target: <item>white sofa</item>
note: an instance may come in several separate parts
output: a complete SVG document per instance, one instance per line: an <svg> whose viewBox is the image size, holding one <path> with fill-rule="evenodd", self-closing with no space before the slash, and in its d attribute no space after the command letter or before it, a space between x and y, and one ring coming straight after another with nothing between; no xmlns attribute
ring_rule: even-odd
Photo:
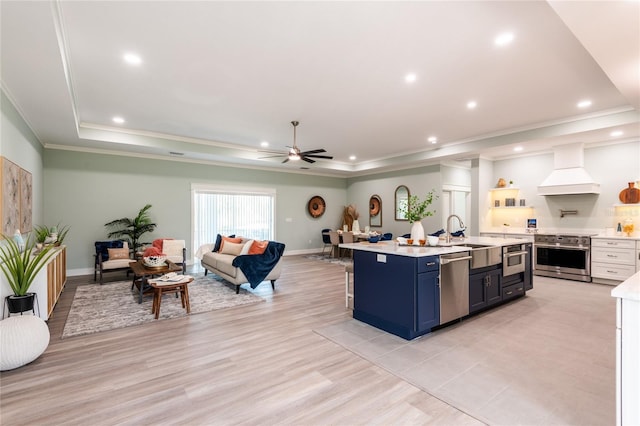
<svg viewBox="0 0 640 426"><path fill-rule="evenodd" d="M237 256L232 254L226 254L212 251L214 244L207 244L200 247L195 257L200 257L202 266L205 268L205 276L210 271L236 286L236 294L238 294L241 285L251 282L243 272L240 267L233 266L233 262ZM275 281L280 277L282 266L282 259L281 256L277 263L262 281L270 281L273 289L275 290ZM257 261L261 255L253 255ZM251 286L255 288L256 283Z"/></svg>

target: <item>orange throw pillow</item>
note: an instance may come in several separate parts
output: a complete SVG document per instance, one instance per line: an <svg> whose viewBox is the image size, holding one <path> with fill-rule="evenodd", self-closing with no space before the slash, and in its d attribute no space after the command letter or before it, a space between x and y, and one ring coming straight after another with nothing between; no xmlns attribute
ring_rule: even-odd
<svg viewBox="0 0 640 426"><path fill-rule="evenodd" d="M109 260L126 259L130 258L129 257L129 250L126 248L108 248L108 256Z"/></svg>
<svg viewBox="0 0 640 426"><path fill-rule="evenodd" d="M254 241L250 249L249 250L248 254L263 254L265 251L267 247L268 243L268 241L264 240L266 241Z"/></svg>
<svg viewBox="0 0 640 426"><path fill-rule="evenodd" d="M163 255L163 254L160 249L156 248L158 247L153 246L153 247L147 247L143 253L143 257L156 256L158 256Z"/></svg>
<svg viewBox="0 0 640 426"><path fill-rule="evenodd" d="M235 244L239 244L242 242L242 238L236 237L237 238L225 237L223 235L220 247L219 252L221 252L225 242L227 241Z"/></svg>
<svg viewBox="0 0 640 426"><path fill-rule="evenodd" d="M174 238L157 238L159 239L155 239L152 243L152 246L157 248L161 253L163 249L163 240L171 240Z"/></svg>

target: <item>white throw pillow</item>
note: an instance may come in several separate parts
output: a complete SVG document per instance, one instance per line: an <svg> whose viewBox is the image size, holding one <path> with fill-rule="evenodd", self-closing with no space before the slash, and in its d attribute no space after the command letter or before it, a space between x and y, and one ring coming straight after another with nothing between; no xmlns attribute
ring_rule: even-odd
<svg viewBox="0 0 640 426"><path fill-rule="evenodd" d="M250 249L253 244L254 240L251 239L245 242L244 241L244 246L240 254L241 255L247 255Z"/></svg>
<svg viewBox="0 0 640 426"><path fill-rule="evenodd" d="M222 248L220 252L222 254L228 254L236 256L240 254L245 244L239 243L232 243L228 241L226 241L222 247Z"/></svg>
<svg viewBox="0 0 640 426"><path fill-rule="evenodd" d="M182 257L182 252L185 245L185 240L163 240L162 251L166 256L171 257Z"/></svg>

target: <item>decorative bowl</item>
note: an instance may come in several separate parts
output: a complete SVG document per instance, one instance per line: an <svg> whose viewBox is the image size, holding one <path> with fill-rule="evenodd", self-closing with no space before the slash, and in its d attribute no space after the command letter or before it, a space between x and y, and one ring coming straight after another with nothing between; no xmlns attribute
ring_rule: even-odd
<svg viewBox="0 0 640 426"><path fill-rule="evenodd" d="M380 236L378 235L374 236L370 236L368 240L369 240L370 243L378 243L376 242L380 241Z"/></svg>
<svg viewBox="0 0 640 426"><path fill-rule="evenodd" d="M431 246L435 246L437 245L439 241L439 237L437 236L427 236L428 244Z"/></svg>
<svg viewBox="0 0 640 426"><path fill-rule="evenodd" d="M149 256L147 257L143 257L143 262L145 266L150 267L160 267L165 265L166 260L167 256Z"/></svg>

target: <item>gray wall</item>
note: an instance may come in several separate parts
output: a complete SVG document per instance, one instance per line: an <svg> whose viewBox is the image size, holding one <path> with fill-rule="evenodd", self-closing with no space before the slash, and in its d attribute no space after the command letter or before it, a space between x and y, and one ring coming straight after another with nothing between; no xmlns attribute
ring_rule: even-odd
<svg viewBox="0 0 640 426"><path fill-rule="evenodd" d="M1 120L0 125L0 154L32 174L32 224L37 225L43 223L43 162L42 158L43 152L42 146L3 91L0 91Z"/></svg>
<svg viewBox="0 0 640 426"><path fill-rule="evenodd" d="M134 217L145 204L152 204L151 217L158 225L156 231L148 236L149 240L160 237L184 238L187 242L188 255L192 257L191 236L191 183L198 183L222 185L230 187L263 187L276 189L276 240L286 243L288 252L316 250L322 247L321 229L338 227L346 199L346 184L344 179L214 166L175 161L168 161L52 150L46 150L44 158L46 221L50 223L62 222L73 226L67 238L68 251L68 269L73 270L90 269L93 261L93 242L108 238L104 223L123 217ZM307 202L314 195L321 195L326 201L326 211L322 217L315 219L307 213Z"/></svg>
<svg viewBox="0 0 640 426"><path fill-rule="evenodd" d="M382 227L373 229L391 233L396 237L410 232L412 226L406 221L396 221L394 215L395 190L400 185L404 185L409 188L411 195L418 195L422 200L428 191L435 190L435 194L440 194L442 186L442 176L439 165L424 167L352 178L347 179L347 199L350 204L355 204L360 212L360 222L361 228L369 224L368 203L371 195L376 194L380 196L382 201ZM438 199L432 205L432 209L436 210L434 216L425 218L422 223L426 233L432 233L441 228L440 200Z"/></svg>

